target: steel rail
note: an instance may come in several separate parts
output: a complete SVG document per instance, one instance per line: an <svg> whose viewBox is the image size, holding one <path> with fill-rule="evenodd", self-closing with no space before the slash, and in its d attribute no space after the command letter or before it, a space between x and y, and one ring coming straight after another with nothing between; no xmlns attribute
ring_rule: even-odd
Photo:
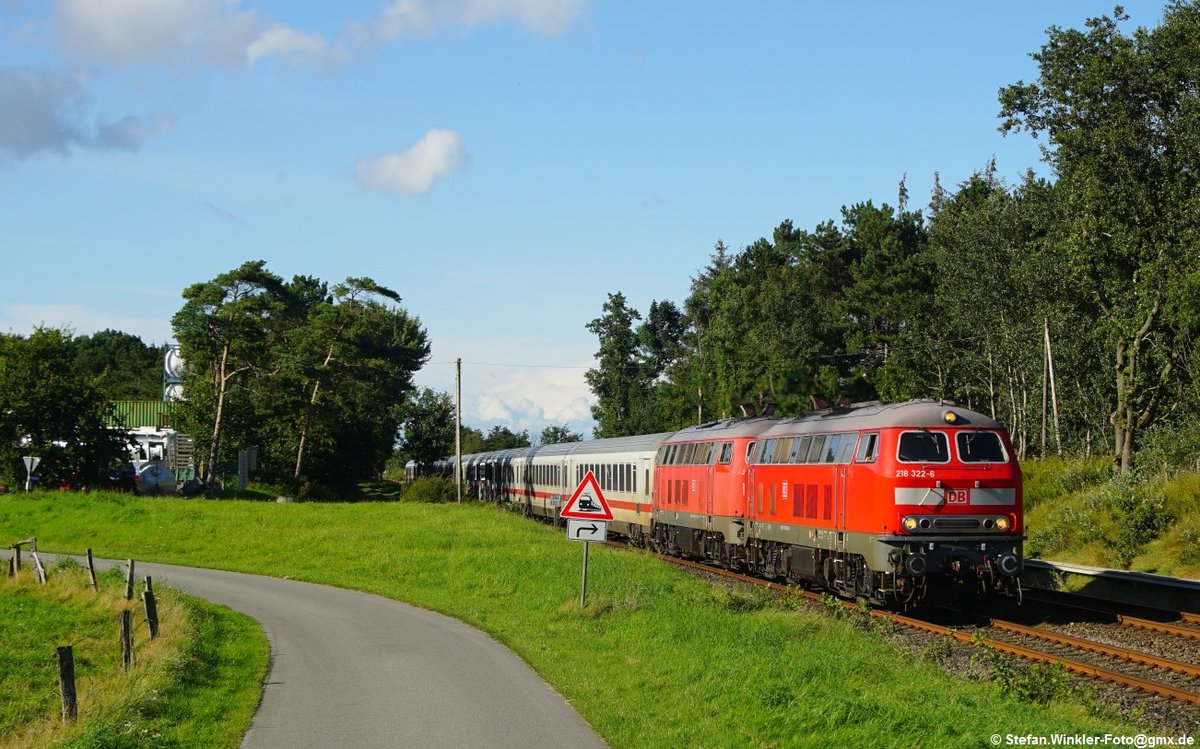
<svg viewBox="0 0 1200 749"><path fill-rule="evenodd" d="M1099 654L1138 664L1174 672L1193 677L1200 677L1200 667L1185 663L1116 646L1111 646L1096 642L1048 631L1041 630L1002 620L989 619L988 626L998 630Z"/></svg>

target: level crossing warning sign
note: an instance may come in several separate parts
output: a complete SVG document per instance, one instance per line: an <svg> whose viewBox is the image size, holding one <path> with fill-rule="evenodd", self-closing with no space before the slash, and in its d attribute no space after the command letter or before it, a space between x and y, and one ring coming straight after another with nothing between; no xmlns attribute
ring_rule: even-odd
<svg viewBox="0 0 1200 749"><path fill-rule="evenodd" d="M614 519L612 512L600 489L597 481L592 471L588 471L571 497L560 512L560 517L599 521L610 521Z"/></svg>

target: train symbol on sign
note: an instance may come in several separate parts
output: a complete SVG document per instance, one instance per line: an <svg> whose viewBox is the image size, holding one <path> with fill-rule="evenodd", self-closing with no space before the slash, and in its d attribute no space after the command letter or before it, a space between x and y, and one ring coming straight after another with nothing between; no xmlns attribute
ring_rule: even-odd
<svg viewBox="0 0 1200 749"><path fill-rule="evenodd" d="M590 493L584 492L576 504L576 509L582 512L593 513L598 513L602 512L601 506L597 504Z"/></svg>

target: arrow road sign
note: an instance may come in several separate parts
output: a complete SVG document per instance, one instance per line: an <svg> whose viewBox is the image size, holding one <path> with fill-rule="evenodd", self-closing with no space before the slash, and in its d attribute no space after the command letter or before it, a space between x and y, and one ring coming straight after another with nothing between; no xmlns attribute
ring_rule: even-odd
<svg viewBox="0 0 1200 749"><path fill-rule="evenodd" d="M569 540L601 543L606 541L606 523L597 521L569 519L567 525L567 536Z"/></svg>

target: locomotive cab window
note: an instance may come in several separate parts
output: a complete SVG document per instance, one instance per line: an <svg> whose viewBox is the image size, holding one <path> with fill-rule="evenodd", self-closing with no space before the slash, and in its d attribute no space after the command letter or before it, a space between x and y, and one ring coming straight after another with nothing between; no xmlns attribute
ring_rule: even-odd
<svg viewBox="0 0 1200 749"><path fill-rule="evenodd" d="M723 465L727 465L731 463L732 460L733 442L725 442L722 446L719 462Z"/></svg>
<svg viewBox="0 0 1200 749"><path fill-rule="evenodd" d="M877 459L879 433L870 433L862 435L859 441L858 451L855 458L855 462L860 463L872 463Z"/></svg>
<svg viewBox="0 0 1200 749"><path fill-rule="evenodd" d="M900 435L898 454L899 461L909 463L945 463L949 461L949 445L946 433L923 430L914 432L905 432Z"/></svg>
<svg viewBox="0 0 1200 749"><path fill-rule="evenodd" d="M1008 458L999 435L993 432L977 431L971 432L963 431L956 434L956 445L959 459L966 463L1006 463Z"/></svg>

